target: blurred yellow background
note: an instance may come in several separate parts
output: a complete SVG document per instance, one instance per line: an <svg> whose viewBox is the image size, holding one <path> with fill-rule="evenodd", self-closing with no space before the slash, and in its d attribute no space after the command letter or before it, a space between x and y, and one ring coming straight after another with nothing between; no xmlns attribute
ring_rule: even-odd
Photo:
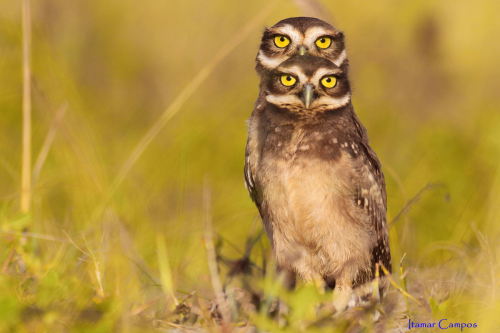
<svg viewBox="0 0 500 333"><path fill-rule="evenodd" d="M145 302L160 290L147 278L148 274L170 278L176 291L211 293L203 236L204 230L203 183L211 189L210 213L215 233L235 246L224 246L224 255L235 258L244 249L247 238L261 228L257 212L242 183L246 124L258 92L258 78L254 71L254 60L263 28L284 18L314 13L315 3L307 1L162 1L98 0L72 1L32 1L32 31L33 165L44 146L50 150L34 174L32 208L30 214L20 214L21 155L22 47L21 1L0 1L0 265L0 330L9 331L76 325L79 311L104 303L104 318L93 324L103 331L129 325L124 313L134 304ZM346 35L355 110L368 130L371 143L383 164L387 185L390 221L400 214L390 230L395 269L405 252L405 265L416 270L446 267L457 283L447 295L456 301L445 310L464 320L481 322L483 332L493 332L499 301L500 201L500 3L496 0L467 1L435 0L405 1L385 0L383 1L321 1L325 16ZM159 273L158 246L165 243L172 274ZM139 151L137 164L131 155L152 127L154 134ZM22 317L31 308L41 309L39 317ZM19 237L22 230L29 231L32 237ZM56 135L48 148L47 135Z"/></svg>

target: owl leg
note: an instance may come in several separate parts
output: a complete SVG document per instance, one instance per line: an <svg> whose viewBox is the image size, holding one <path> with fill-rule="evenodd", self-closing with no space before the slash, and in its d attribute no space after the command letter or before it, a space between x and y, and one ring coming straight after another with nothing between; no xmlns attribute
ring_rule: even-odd
<svg viewBox="0 0 500 333"><path fill-rule="evenodd" d="M341 312L345 310L348 306L352 295L352 288L349 286L344 286L342 287L339 285L334 294L335 295L334 299L333 304L337 312Z"/></svg>
<svg viewBox="0 0 500 333"><path fill-rule="evenodd" d="M334 297L333 304L337 312L342 312L349 306L353 306L350 304L353 295L352 278L352 274L348 274L344 273L336 280L336 284L334 293Z"/></svg>

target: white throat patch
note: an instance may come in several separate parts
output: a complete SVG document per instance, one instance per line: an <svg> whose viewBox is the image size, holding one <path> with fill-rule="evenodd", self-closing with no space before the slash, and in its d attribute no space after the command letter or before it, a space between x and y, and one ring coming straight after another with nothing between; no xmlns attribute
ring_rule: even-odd
<svg viewBox="0 0 500 333"><path fill-rule="evenodd" d="M266 100L270 103L279 107L287 108L288 107L295 109L295 110L299 108L305 111L307 110L312 111L323 111L341 108L349 104L351 97L349 93L341 97L335 98L337 97L323 96L314 100L311 105L310 109L305 109L303 101L295 95L273 95L271 94L266 96Z"/></svg>
<svg viewBox="0 0 500 333"><path fill-rule="evenodd" d="M311 107L313 109L317 108L326 109L336 109L347 105L350 101L350 94L347 94L343 96L338 98L327 96L323 96L317 99L312 102Z"/></svg>

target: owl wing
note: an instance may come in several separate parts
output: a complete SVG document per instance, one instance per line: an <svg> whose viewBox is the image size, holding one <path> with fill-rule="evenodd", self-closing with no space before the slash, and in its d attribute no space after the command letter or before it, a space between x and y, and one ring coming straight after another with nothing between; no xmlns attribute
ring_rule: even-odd
<svg viewBox="0 0 500 333"><path fill-rule="evenodd" d="M366 131L358 121L355 121L357 130L361 140L358 141L359 153L354 161L354 172L353 176L354 190L354 203L359 209L358 213L362 215L363 219L368 221L375 234L376 240L372 249L371 259L373 272L377 263L382 264L391 273L391 258L388 237L388 229L386 217L387 203L385 181L380 162L374 152L368 144ZM378 272L383 275L382 270Z"/></svg>
<svg viewBox="0 0 500 333"><path fill-rule="evenodd" d="M250 195L251 199L255 202L258 207L259 205L257 202L257 196L254 178L252 171L251 162L251 158L250 145L248 141L247 143L245 152L245 156L244 175L245 185Z"/></svg>
<svg viewBox="0 0 500 333"><path fill-rule="evenodd" d="M263 110L265 103L264 104L265 99L262 91L260 91L258 99L256 100L255 107L249 120L248 121L248 137L245 152L245 158L244 173L245 185L249 193L251 198L256 205L260 213L262 214L261 207L261 200L258 195L258 190L255 181L255 177L257 165L259 159L260 153L259 154L260 149L259 138L263 130L259 129L262 124L262 119L261 111Z"/></svg>

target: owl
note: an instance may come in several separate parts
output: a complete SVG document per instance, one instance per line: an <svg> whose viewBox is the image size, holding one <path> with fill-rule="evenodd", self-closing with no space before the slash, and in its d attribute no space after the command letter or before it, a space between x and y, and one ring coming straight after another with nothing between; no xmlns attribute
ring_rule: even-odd
<svg viewBox="0 0 500 333"><path fill-rule="evenodd" d="M357 296L353 289L365 285L374 278L377 266L384 265L390 272L391 263L386 216L386 195L385 184L380 162L368 143L367 133L355 114L351 101L350 85L346 73L346 64L337 65L328 59L311 55L294 55L273 69L262 72L261 93L250 119L245 164L245 181L250 194L260 213L265 229L270 240L278 267L289 276L296 276L306 281L334 287L338 296L336 303L337 308L343 308Z"/></svg>
<svg viewBox="0 0 500 333"><path fill-rule="evenodd" d="M256 70L262 76L265 71L273 70L286 60L291 57L298 54L301 55L308 54L326 58L338 66L342 65L346 62L347 58L344 42L344 35L331 25L319 19L310 17L294 17L282 20L270 28L265 29L261 41L260 47L256 59Z"/></svg>

